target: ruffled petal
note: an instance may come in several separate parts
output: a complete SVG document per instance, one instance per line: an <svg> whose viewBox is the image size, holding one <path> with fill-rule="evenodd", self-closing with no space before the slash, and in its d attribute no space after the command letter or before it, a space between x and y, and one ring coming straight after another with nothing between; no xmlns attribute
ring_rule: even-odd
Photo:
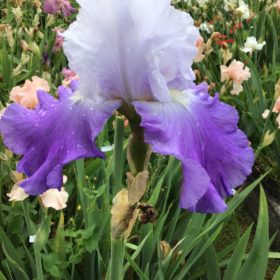
<svg viewBox="0 0 280 280"><path fill-rule="evenodd" d="M224 212L227 208L227 206L224 200L217 191L212 183L210 183L206 192L200 200L193 206L189 208L188 209L193 212L212 213L217 213ZM182 207L182 208L186 208L182 202L182 197L180 203Z"/></svg>
<svg viewBox="0 0 280 280"><path fill-rule="evenodd" d="M203 167L198 163L194 161L186 158L183 162L183 172L184 176L183 181L183 186L184 186L181 190L180 201L180 205L184 208L190 208L197 204L201 198L206 192L210 183L210 179L207 173Z"/></svg>
<svg viewBox="0 0 280 280"><path fill-rule="evenodd" d="M183 164L184 178L180 203L182 208L187 208L192 211L211 212L219 212L224 211L226 206L222 199L232 194L233 189L242 184L251 171L254 160L253 150L249 146L248 140L244 133L238 129L237 125L238 119L238 112L232 107L219 101L218 96L212 97L207 93L207 85L203 84L182 92L171 92L172 102L163 103L138 101L134 103L137 113L141 116L142 120L141 125L144 129L146 142L152 145L154 152L168 155L172 155L181 160ZM209 181L205 178L209 176Z"/></svg>
<svg viewBox="0 0 280 280"><path fill-rule="evenodd" d="M66 203L68 199L69 195L68 194L62 186L61 191L59 191L56 189L50 189L43 193L40 197L44 206L47 208L53 208L56 210L61 210L67 207Z"/></svg>
<svg viewBox="0 0 280 280"><path fill-rule="evenodd" d="M91 100L81 100L77 96L73 95L71 90L60 86L59 93L59 101L43 91L38 91L38 98L40 103L36 110L29 110L17 104L13 104L8 107L0 120L0 131L3 136L5 145L15 153L23 156L17 167L18 172L24 173L29 177L19 184L29 195L38 195L51 188L56 188L60 189L62 184L62 172L63 166L73 160L81 158L96 157L103 157L103 153L97 149L94 140L102 129L107 119L111 116L112 112L120 106L120 101L107 101L100 104L95 103Z"/></svg>
<svg viewBox="0 0 280 280"><path fill-rule="evenodd" d="M187 13L177 10L170 5L170 0L113 0L91 1L79 0L81 8L77 19L63 35L65 39L64 50L69 61L70 68L74 70L80 78L81 92L90 98L95 98L100 93L108 98L120 98L127 101L136 100L147 100L151 99L165 101L170 99L168 89L170 85L180 89L193 81L195 76L191 68L192 63L197 51L195 43L199 35L192 19Z"/></svg>
<svg viewBox="0 0 280 280"><path fill-rule="evenodd" d="M29 196L24 190L24 189L18 186L18 184L15 184L12 189L9 193L7 193L8 198L9 196L9 201L22 201Z"/></svg>

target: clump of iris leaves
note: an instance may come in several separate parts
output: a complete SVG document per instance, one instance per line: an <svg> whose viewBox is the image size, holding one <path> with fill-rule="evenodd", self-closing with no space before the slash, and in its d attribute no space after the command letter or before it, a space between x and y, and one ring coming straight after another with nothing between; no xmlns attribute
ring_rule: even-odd
<svg viewBox="0 0 280 280"><path fill-rule="evenodd" d="M260 150L257 162L261 161L265 167L262 174L257 175L228 202L228 211L222 214L212 215L193 213L181 210L178 206L179 189L181 178L180 164L173 158L153 155L149 166L150 178L147 192L142 200L154 206L158 213L156 222L143 224L138 221L125 245L125 253L123 274L126 279L228 279L265 279L269 259L280 259L280 253L269 251L275 235L269 236L268 209L264 190L261 183L264 177L278 173L280 164L280 138L276 137L270 145L264 148L263 139L266 131L276 129L273 119L266 122L260 117L264 110L271 107L273 103L274 87L280 76L280 40L280 17L275 10L270 13L266 13L266 1L251 0L248 5L257 14L250 23L243 22L243 28L238 33L230 34L226 23L232 19L232 15L221 11L222 1L215 1L205 10L190 11L195 20L210 21L217 12L220 17L215 24L215 29L228 36L232 36L235 41L231 49L235 58L247 62L251 72L252 78L244 83L244 92L238 96L225 95L220 97L225 101L235 106L240 114L240 126L247 134L255 150ZM37 198L29 198L22 202L10 203L5 195L12 187L11 173L15 168L17 158L9 154L0 140L0 279L106 279L110 257L110 226L113 180L116 167L124 173L128 170L125 154L130 130L127 126L124 130L124 142L122 156L116 157L113 150L106 153L106 160L94 159L76 161L64 169L68 179L65 187L69 194L68 207L62 211L43 208ZM14 46L10 48L7 38L2 33L0 43L0 101L4 107L7 103L10 89L35 75L41 76L46 72L50 74L53 93L62 80L61 70L68 65L62 52L52 52L56 34L51 29L57 26L67 27L74 16L68 20L58 15L50 26L46 26L51 20L43 13L39 14L38 29L45 36L30 38L28 34L22 31L22 27L28 28L32 26L36 12L31 1L25 1L22 7L23 15L22 23L18 24L13 15L11 1L1 1L0 6L0 24L10 24L14 30ZM253 190L260 188L260 194L258 221L244 229L235 221L233 237L229 244L220 246L224 229L236 219L236 210ZM219 68L223 61L217 44L214 52L194 67L200 71L202 77L208 76L209 81L216 83L215 92L221 88ZM240 51L240 47L248 35L265 40L267 44L264 50L250 57ZM39 52L29 52L30 60L16 76L12 76L12 71L19 63L22 52L20 45L22 39L28 42L33 41L37 43ZM114 139L114 118L112 118L98 138L98 146L112 145ZM280 269L275 269L274 280L280 279ZM179 9L187 9L183 1L176 4ZM29 243L29 237L36 234L36 243ZM201 33L206 38L210 38L208 34Z"/></svg>

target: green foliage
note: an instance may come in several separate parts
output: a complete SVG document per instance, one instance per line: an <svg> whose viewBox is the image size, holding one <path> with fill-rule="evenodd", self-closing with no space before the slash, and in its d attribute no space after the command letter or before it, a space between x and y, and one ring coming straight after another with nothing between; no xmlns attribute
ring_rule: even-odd
<svg viewBox="0 0 280 280"><path fill-rule="evenodd" d="M252 227L249 227L240 240L236 240L223 250L228 250L228 254L222 256L215 250L215 243L219 238L222 229L233 216L236 209L244 200L249 193L260 184L265 175L237 194L228 202L229 208L226 213L211 216L199 214L191 214L179 209L177 192L178 186L176 169L180 164L172 158L168 160L163 158L166 163L162 166L162 160L155 161L154 169L163 174L154 181L155 188L150 185L150 193L145 196L153 197L159 216L155 223L145 225L137 223L130 238L125 244L125 260L123 270L126 275L134 275L141 279L169 279L184 279L188 276L193 279L214 275L228 279L234 275L253 273L258 268L262 273L266 271L268 251L268 224L267 207L263 190L261 193L259 221L253 246L249 252L245 250ZM87 179L83 181L82 191L72 193L69 201L76 202L74 208L68 207L65 214L51 211L46 212L39 208L36 201L30 202L26 201L29 222L34 225L36 220L36 240L33 245L27 243L30 234L25 223L20 231L13 233L9 231L10 218L6 220L0 230L2 249L0 267L6 278L26 279L35 278L38 270L34 269L34 256L39 250L45 279L98 279L107 273L109 265L110 245L110 230L109 226L112 184L104 185ZM91 161L82 161L67 174L70 179L66 186L73 180L78 179ZM16 211L20 203L5 206L4 214L27 216L25 212ZM164 256L159 244L163 239L170 245L170 252ZM157 194L157 188L164 189L164 185L171 191L168 199L165 191ZM104 171L108 172L106 166L114 157L110 154L105 164ZM172 201L165 210L164 199ZM110 170L104 177L113 178L113 174ZM81 208L82 200L84 204L84 212ZM92 161L99 161L100 165L104 163L97 159ZM92 173L91 178L98 174ZM168 168L164 168L167 163Z"/></svg>

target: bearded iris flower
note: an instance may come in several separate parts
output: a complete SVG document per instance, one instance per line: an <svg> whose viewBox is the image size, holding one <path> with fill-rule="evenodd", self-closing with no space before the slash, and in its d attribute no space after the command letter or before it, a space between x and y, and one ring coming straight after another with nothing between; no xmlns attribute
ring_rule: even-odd
<svg viewBox="0 0 280 280"><path fill-rule="evenodd" d="M144 141L152 147L153 152L176 157L182 162L183 178L180 200L180 206L191 211L206 212L223 212L226 208L224 198L232 194L234 188L243 183L252 168L254 157L247 138L237 127L238 113L233 107L219 101L218 94L214 98L208 94L206 84L194 85L195 76L191 68L193 60L197 53L196 42L199 37L199 33L189 15L172 7L169 0L79 0L80 10L77 19L64 34L64 51L69 61L70 68L74 70L80 78L78 89L74 92L68 88L61 86L58 91L59 100L41 90L37 92L39 104L35 110L25 108L18 104L13 104L8 107L0 121L0 129L6 145L15 153L23 156L16 169L26 174L28 178L20 184L29 195L38 195L50 188L62 188L62 167L71 161L81 158L103 157L103 153L95 145L94 140L114 111L127 112L128 119L134 119L133 114L141 118L140 125L144 132Z"/></svg>

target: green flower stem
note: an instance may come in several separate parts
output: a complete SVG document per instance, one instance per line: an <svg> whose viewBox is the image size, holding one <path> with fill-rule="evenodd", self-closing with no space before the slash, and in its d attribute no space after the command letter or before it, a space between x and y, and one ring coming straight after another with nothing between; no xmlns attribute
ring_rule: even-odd
<svg viewBox="0 0 280 280"><path fill-rule="evenodd" d="M147 164L150 156L150 147L144 141L144 132L140 125L141 119L130 105L123 103L119 111L128 118L131 130L131 134L128 145L127 152L127 157L130 170L133 176L135 176L147 168ZM116 126L114 142L114 174L113 197L121 190L122 186L123 162L123 145L124 123L123 119L117 116L116 121ZM111 254L110 269L107 277L111 280L119 280L123 279L124 246L123 238L114 236L112 230L111 239Z"/></svg>
<svg viewBox="0 0 280 280"><path fill-rule="evenodd" d="M85 226L87 227L89 223L88 219L87 210L87 202L85 198L83 190L84 186L85 170L84 163L84 159L80 159L75 162L76 166L77 174L77 189L79 198L81 205L81 207L83 214L85 222Z"/></svg>
<svg viewBox="0 0 280 280"><path fill-rule="evenodd" d="M124 115L128 118L131 131L131 135L129 139L127 154L128 164L129 164L130 172L135 176L140 172L146 169L148 164L151 152L151 147L145 143L144 138L144 129L140 126L141 120L140 116L136 112L133 106L126 103L123 103L121 107L118 111Z"/></svg>
<svg viewBox="0 0 280 280"><path fill-rule="evenodd" d="M112 193L113 191L113 197L121 190L122 186L122 182L123 164L123 147L124 127L124 122L123 118L117 116L116 120L116 124L114 140L114 181L113 188Z"/></svg>
<svg viewBox="0 0 280 280"><path fill-rule="evenodd" d="M123 161L123 147L124 125L124 120L118 116L116 119L116 126L114 140L114 181L113 188L112 193L113 191L113 197L121 190L122 186ZM123 239L116 239L111 236L111 255L110 272L109 270L110 275L109 279L114 280L121 280L122 278L123 265L124 253L124 248Z"/></svg>
<svg viewBox="0 0 280 280"><path fill-rule="evenodd" d="M25 201L22 201L22 206L26 224L27 224L27 227L29 236L36 234L36 230L33 224L29 215L28 207L27 203L29 202ZM36 265L36 269L37 279L40 280L44 280L42 265L41 255L40 251L34 243L33 249L34 248L35 261Z"/></svg>
<svg viewBox="0 0 280 280"><path fill-rule="evenodd" d="M122 238L118 239L111 238L111 261L110 268L111 266L110 276L110 280L122 280L123 278L123 269L124 249L124 243Z"/></svg>
<svg viewBox="0 0 280 280"><path fill-rule="evenodd" d="M131 173L135 176L139 173L147 169L148 163L150 158L151 150L149 145L144 142L144 132L142 128L141 128L137 130L139 131L132 131L132 133L129 139L127 155L128 162Z"/></svg>
<svg viewBox="0 0 280 280"><path fill-rule="evenodd" d="M36 264L37 278L39 280L44 280L43 270L42 267L41 254L40 250L37 249L35 245L34 247L35 259Z"/></svg>
<svg viewBox="0 0 280 280"><path fill-rule="evenodd" d="M25 219L26 224L27 226L28 232L30 236L36 234L36 229L32 223L30 218L28 209L27 204L28 203L25 199L23 202L22 200L22 206Z"/></svg>

